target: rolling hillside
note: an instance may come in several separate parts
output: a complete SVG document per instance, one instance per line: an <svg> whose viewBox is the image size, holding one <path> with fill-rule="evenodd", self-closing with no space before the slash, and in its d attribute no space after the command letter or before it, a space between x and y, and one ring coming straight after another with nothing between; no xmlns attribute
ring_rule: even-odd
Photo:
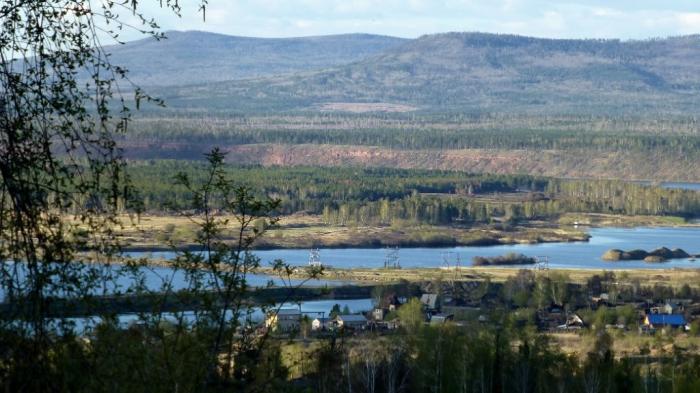
<svg viewBox="0 0 700 393"><path fill-rule="evenodd" d="M387 104L429 112L512 112L542 114L560 113L575 114L697 114L700 98L700 36L691 36L641 41L595 40L558 40L475 33L449 33L425 36L391 47L365 59L326 70L248 80L165 88L160 92L173 107L220 110L235 108L240 111L295 110L316 110L340 103Z"/></svg>
<svg viewBox="0 0 700 393"><path fill-rule="evenodd" d="M414 40L358 35L289 39L254 39L191 32L173 33L166 42L143 41L120 47L118 52L135 76L151 83L150 92L165 98L168 108L142 111L120 143L129 159L199 159L215 145L229 151L229 161L247 165L359 166L444 169L491 173L523 173L562 177L586 177L659 180L700 181L700 124L700 35L641 41L595 40L558 40L475 33L454 33L424 36ZM149 68L149 57L157 65Z"/></svg>
<svg viewBox="0 0 700 393"><path fill-rule="evenodd" d="M177 32L167 32L167 39L158 41L150 38L108 47L107 52L111 53L113 63L124 66L130 71L130 78L142 86L168 86L225 81L323 69L360 60L403 43L405 39L365 34L353 34L329 36L273 39L230 36L197 31Z"/></svg>

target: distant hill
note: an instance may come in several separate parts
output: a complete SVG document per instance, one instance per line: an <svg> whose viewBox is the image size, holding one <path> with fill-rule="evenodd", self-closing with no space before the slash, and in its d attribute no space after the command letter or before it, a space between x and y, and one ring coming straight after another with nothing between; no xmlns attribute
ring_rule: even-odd
<svg viewBox="0 0 700 393"><path fill-rule="evenodd" d="M247 80L165 88L159 91L172 107L221 110L235 109L241 111L353 109L351 103L362 103L360 109L371 110L374 102L381 108L414 108L421 111L494 112L592 114L676 114L700 114L700 36L690 36L640 41L543 39L518 36L475 33L448 33L425 36L404 42L384 37L359 36L375 44L368 50L358 36L319 38L313 40L348 40L354 44L347 52L366 48L354 63L349 55L343 58L347 63L325 70ZM256 55L244 63L252 67L248 74L240 71L240 76L280 72L276 70L294 71L293 67L255 63ZM210 60L208 70L224 69L226 63ZM301 63L322 64L322 60L296 59L300 71L303 67ZM305 49L314 46L308 43L298 44ZM260 49L260 53L270 53L271 49ZM271 48L285 45L270 43Z"/></svg>
<svg viewBox="0 0 700 393"><path fill-rule="evenodd" d="M113 63L127 68L131 79L142 86L168 86L225 81L318 70L358 61L401 44L406 40L399 38L365 34L353 34L313 37L289 38L255 38L231 36L197 31L172 31L167 33L168 38L160 41L150 38L107 47Z"/></svg>

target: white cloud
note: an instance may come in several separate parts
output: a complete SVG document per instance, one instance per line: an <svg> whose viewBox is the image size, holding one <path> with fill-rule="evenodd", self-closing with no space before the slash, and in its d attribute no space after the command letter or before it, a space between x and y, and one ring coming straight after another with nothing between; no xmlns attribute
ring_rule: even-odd
<svg viewBox="0 0 700 393"><path fill-rule="evenodd" d="M680 0L653 1L647 0L391 0L209 0L206 23L189 2L183 2L183 15L181 20L151 3L143 3L145 13L156 18L165 30L198 29L238 35L273 37L364 32L409 37L416 37L424 34L448 31L476 31L517 34L559 38L643 38L685 34L700 33L700 1Z"/></svg>
<svg viewBox="0 0 700 393"><path fill-rule="evenodd" d="M700 32L700 12L688 12L684 13L679 13L676 17L678 22L683 28L693 32Z"/></svg>
<svg viewBox="0 0 700 393"><path fill-rule="evenodd" d="M599 17L618 17L623 15L625 14L621 11L615 9L607 8L593 8L591 11L592 15Z"/></svg>

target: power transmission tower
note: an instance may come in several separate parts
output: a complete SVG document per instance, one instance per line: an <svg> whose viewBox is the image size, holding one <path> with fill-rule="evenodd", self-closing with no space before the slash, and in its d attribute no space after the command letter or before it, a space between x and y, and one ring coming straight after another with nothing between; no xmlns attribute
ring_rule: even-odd
<svg viewBox="0 0 700 393"><path fill-rule="evenodd" d="M537 256L536 259L536 264L535 266L536 270L541 270L545 271L549 270L549 260L548 256Z"/></svg>
<svg viewBox="0 0 700 393"><path fill-rule="evenodd" d="M320 250L317 248L311 248L310 251L309 256L308 265L314 267L319 267L323 266L323 265L320 258Z"/></svg>
<svg viewBox="0 0 700 393"><path fill-rule="evenodd" d="M451 283L454 288L454 282L457 278L459 274L461 267L461 257L459 253L452 251L447 251L442 253L443 262L442 267L448 270L453 269L454 273L452 277L452 281Z"/></svg>
<svg viewBox="0 0 700 393"><path fill-rule="evenodd" d="M453 268L457 270L461 268L461 257L459 253L452 251L447 251L442 253L443 263L443 267L448 269Z"/></svg>
<svg viewBox="0 0 700 393"><path fill-rule="evenodd" d="M386 248L386 254L384 262L384 269L401 269L399 258L399 247L397 246L393 248Z"/></svg>

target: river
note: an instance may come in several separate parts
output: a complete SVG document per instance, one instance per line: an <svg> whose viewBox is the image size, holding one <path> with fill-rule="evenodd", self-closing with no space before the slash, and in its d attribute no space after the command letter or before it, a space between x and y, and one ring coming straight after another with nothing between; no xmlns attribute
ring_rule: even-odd
<svg viewBox="0 0 700 393"><path fill-rule="evenodd" d="M700 191L700 183L682 182L664 182L660 183L660 187L671 189L683 189L687 190Z"/></svg>
<svg viewBox="0 0 700 393"><path fill-rule="evenodd" d="M659 186L663 188L670 189L678 189L696 191L700 191L700 183L692 182L674 182L666 181L662 182L642 181L632 181L635 183L652 186Z"/></svg>
<svg viewBox="0 0 700 393"><path fill-rule="evenodd" d="M607 262L600 259L604 252L612 248L627 250L636 249L650 250L661 247L681 248L692 254L700 254L700 227L660 227L656 228L590 228L590 242L551 243L469 247L423 248L404 248L399 251L399 264L405 268L432 268L445 266L444 254L451 252L450 265L454 265L458 254L462 266L471 266L473 256L498 256L513 252L535 257L547 257L550 268L609 269L639 269L700 268L700 260L680 259L662 263L647 263L640 261ZM338 268L383 268L387 250L362 248L358 249L346 248L342 249L320 249L320 255L322 263ZM144 283L149 290L158 291L164 282L170 283L173 290L186 289L187 283L182 272L172 273L171 269L164 267L149 267L144 270ZM309 251L301 249L277 249L255 251L265 264L279 258L295 266L303 266L308 263ZM91 291L95 295L125 292L134 281L130 275L120 275L113 281ZM262 275L248 275L248 284L257 287L265 286L270 279L276 285L281 285L281 279ZM174 258L174 252L130 252L125 254L136 257ZM311 280L303 284L307 286L331 286L352 284L347 281ZM291 286L301 285L302 281L292 279ZM5 297L0 287L0 299ZM512 266L517 269L523 266Z"/></svg>
<svg viewBox="0 0 700 393"><path fill-rule="evenodd" d="M443 255L448 252L452 252L451 264L455 264L455 255L459 255L462 266L471 266L473 256L497 256L513 252L535 257L539 256L548 257L550 268L619 269L700 268L700 260L696 262L688 259L671 261L664 263L647 263L640 261L607 262L601 259L602 254L609 249L616 248L625 250L638 249L650 250L661 247L681 248L692 254L700 254L700 227L646 227L642 228L590 228L591 240L586 242L552 243L467 247L424 248L404 248L399 251L399 261L401 266L406 268L439 267L445 264ZM372 248L348 248L340 249L328 248L319 250L322 263L339 268L379 268L383 266L387 250ZM276 259L282 259L295 266L302 266L308 263L309 251L301 249L276 249L255 251L265 264ZM150 256L169 259L175 255L171 252L153 252ZM147 253L126 253L133 256L146 256Z"/></svg>
<svg viewBox="0 0 700 393"><path fill-rule="evenodd" d="M341 310L347 307L350 312L354 314L367 312L373 309L374 305L373 299L367 298L362 299L324 300L309 301L297 303L287 303L277 306L281 308L292 308L299 309L302 313L312 320L317 317L328 317L334 305L338 304ZM79 334L85 334L101 322L101 317L93 316L95 317L77 318L69 318L64 321L72 322L74 331ZM127 313L116 315L119 327L126 328L135 323L142 320L142 316L138 314ZM264 321L264 314L259 308L255 308L250 316L251 322L258 323ZM195 320L193 312L185 312L177 314L187 323L191 323ZM58 319L53 319L51 328L58 330L60 325L64 320ZM168 313L164 313L162 318L175 322L176 320L174 314ZM228 316L232 315L229 311Z"/></svg>

